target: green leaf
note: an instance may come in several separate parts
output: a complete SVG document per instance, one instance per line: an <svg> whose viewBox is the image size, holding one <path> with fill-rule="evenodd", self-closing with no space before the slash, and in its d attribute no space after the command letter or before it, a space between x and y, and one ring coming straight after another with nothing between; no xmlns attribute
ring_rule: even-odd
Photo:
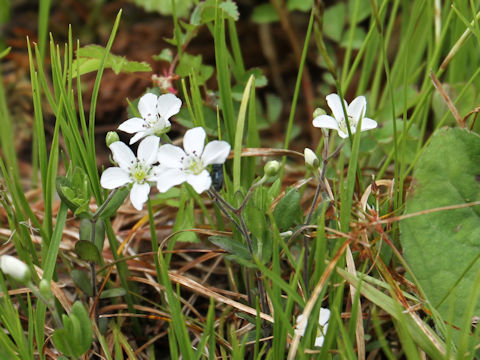
<svg viewBox="0 0 480 360"><path fill-rule="evenodd" d="M408 218L400 222L401 242L405 259L410 266L431 305L436 308L445 319L450 319L450 307L453 306L453 324L460 326L467 305L471 300L470 295L475 276L480 268L479 256L480 250L480 207L474 206L424 214ZM463 205L480 200L480 136L463 129L451 129L445 128L438 131L432 136L430 144L426 147L414 171L412 185L406 203L405 214L454 205ZM480 313L480 303L477 302L475 313Z"/></svg>
<svg viewBox="0 0 480 360"><path fill-rule="evenodd" d="M103 250L103 246L105 238L105 225L102 219L99 219L95 224L94 243L97 247L99 254L101 254ZM91 220L85 218L80 221L79 232L79 239L85 241L90 241L92 240L91 236L92 224Z"/></svg>
<svg viewBox="0 0 480 360"><path fill-rule="evenodd" d="M128 0L131 2L142 8L148 12L156 12L163 15L172 15L172 0ZM175 0L175 4L176 14L179 17L187 17L191 8L195 3L195 0Z"/></svg>
<svg viewBox="0 0 480 360"><path fill-rule="evenodd" d="M56 329L53 334L53 341L58 350L68 356L78 358L86 352L90 347L93 337L92 327L88 313L83 306L81 302L77 301L73 305L69 316L65 315L62 316L63 328Z"/></svg>
<svg viewBox="0 0 480 360"><path fill-rule="evenodd" d="M287 8L289 11L293 11L298 10L303 12L307 12L311 10L313 4L313 0L288 0L287 3Z"/></svg>
<svg viewBox="0 0 480 360"><path fill-rule="evenodd" d="M58 195L61 199L74 214L76 216L85 216L89 217L91 214L89 209L89 205L91 196L91 189L90 189L88 177L84 170L80 168L75 168L73 171L68 173L67 176L57 176L55 184Z"/></svg>
<svg viewBox="0 0 480 360"><path fill-rule="evenodd" d="M6 56L10 53L11 49L11 47L9 47L4 50L0 52L0 59L4 58Z"/></svg>
<svg viewBox="0 0 480 360"><path fill-rule="evenodd" d="M111 288L113 289L108 289L103 291L100 296L100 299L104 299L109 298L125 296L126 292L124 288Z"/></svg>
<svg viewBox="0 0 480 360"><path fill-rule="evenodd" d="M78 256L82 259L90 262L94 262L96 263L100 262L100 254L96 245L89 241L85 240L79 240L75 245L75 251Z"/></svg>
<svg viewBox="0 0 480 360"><path fill-rule="evenodd" d="M118 209L123 203L129 193L129 191L128 187L124 187L117 190L117 191L110 200L109 202L102 211L99 216L103 219L107 219L115 215Z"/></svg>
<svg viewBox="0 0 480 360"><path fill-rule="evenodd" d="M90 319L88 313L85 308L80 301L76 301L72 306L71 315L75 316L78 322L80 333L74 335L79 337L74 341L77 342L80 349L80 352L79 356L86 352L89 348L91 344L93 337L93 333Z"/></svg>
<svg viewBox="0 0 480 360"><path fill-rule="evenodd" d="M349 0L348 5L348 19L352 19L353 18L353 14L355 7L355 2L359 1L360 2L358 6L358 12L356 18L356 22L358 23L364 20L369 17L371 13L371 9L370 0Z"/></svg>
<svg viewBox="0 0 480 360"><path fill-rule="evenodd" d="M236 21L239 19L239 15L238 8L236 3L230 0L222 2L218 5L218 9L217 11L216 0L208 0L199 3L194 10L190 18L190 23L197 26L203 24L209 23L214 21L216 12L219 11L220 15L224 18L230 18Z"/></svg>
<svg viewBox="0 0 480 360"><path fill-rule="evenodd" d="M239 13L238 8L236 3L230 0L220 3L219 8L219 9L223 10L226 15L236 21L239 19Z"/></svg>
<svg viewBox="0 0 480 360"><path fill-rule="evenodd" d="M299 219L302 214L302 210L300 204L301 195L298 189L291 188L286 194L278 203L274 210L273 214L278 227L280 231L286 231Z"/></svg>
<svg viewBox="0 0 480 360"><path fill-rule="evenodd" d="M346 6L344 2L340 2L326 9L324 15L325 20L323 26L323 30L325 35L336 42L340 42L342 35L345 23L346 15Z"/></svg>
<svg viewBox="0 0 480 360"><path fill-rule="evenodd" d="M173 60L173 53L171 49L167 48L164 48L160 53L160 54L152 56L153 59L157 61L165 61L169 63L171 63Z"/></svg>
<svg viewBox="0 0 480 360"><path fill-rule="evenodd" d="M265 23L270 23L279 21L279 17L273 6L269 3L265 3L265 4L258 5L254 7L251 19L254 23L260 24Z"/></svg>
<svg viewBox="0 0 480 360"><path fill-rule="evenodd" d="M76 53L77 58L74 61L72 65L73 72L72 73L72 77L77 76L77 67L80 75L95 71L99 69L106 50L106 49L98 45L88 45L77 50ZM121 72L147 72L152 70L149 64L145 62L130 61L121 56L109 54L105 64L105 68L111 68L117 75Z"/></svg>
<svg viewBox="0 0 480 360"><path fill-rule="evenodd" d="M245 260L251 260L252 258L246 244L243 244L237 241L232 238L224 236L209 236L209 241L223 250L229 253L237 256Z"/></svg>
<svg viewBox="0 0 480 360"><path fill-rule="evenodd" d="M92 285L89 278L88 277L85 272L75 269L70 272L70 275L76 286L84 292L87 296L91 296L93 295L92 290Z"/></svg>
<svg viewBox="0 0 480 360"><path fill-rule="evenodd" d="M199 85L204 84L213 74L213 67L208 65L202 65L202 55L198 55L194 56L187 53L183 53L178 66L175 71L178 76L185 77L189 76L192 72L195 73Z"/></svg>

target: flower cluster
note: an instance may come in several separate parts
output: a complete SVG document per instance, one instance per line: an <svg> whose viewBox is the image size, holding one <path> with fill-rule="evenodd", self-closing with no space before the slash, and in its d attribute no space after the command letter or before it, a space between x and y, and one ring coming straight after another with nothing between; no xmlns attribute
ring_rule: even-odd
<svg viewBox="0 0 480 360"><path fill-rule="evenodd" d="M151 184L155 182L159 192L165 192L174 186L187 181L197 192L201 193L209 189L212 183L207 167L214 164L224 164L230 152L230 145L224 141L212 141L205 145L206 135L204 128L198 127L189 130L185 133L183 141L185 149L169 144L161 145L159 136L169 131L171 125L169 119L180 111L182 101L173 94L156 95L147 92L140 100L138 106L141 117L134 117L122 123L118 129L135 135L130 139L130 145L143 138L139 145L136 156L126 144L120 141L113 141L109 147L118 166L109 168L103 172L100 180L101 186L107 189L114 189L127 185L131 185L130 199L133 205L137 210L141 210L149 195Z"/></svg>

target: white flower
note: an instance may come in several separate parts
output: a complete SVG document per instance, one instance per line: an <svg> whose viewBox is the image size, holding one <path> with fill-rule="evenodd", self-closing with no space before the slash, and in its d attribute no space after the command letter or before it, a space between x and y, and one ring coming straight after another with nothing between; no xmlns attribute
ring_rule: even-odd
<svg viewBox="0 0 480 360"><path fill-rule="evenodd" d="M305 148L304 150L304 154L305 164L313 169L317 169L319 166L319 160L316 155L314 151L309 148Z"/></svg>
<svg viewBox="0 0 480 360"><path fill-rule="evenodd" d="M157 179L157 186L160 192L165 192L173 186L186 182L190 184L195 190L199 194L210 188L212 181L209 173L205 168L211 164L221 164L225 162L230 150L230 146L227 142L215 140L210 142L205 146L206 133L200 126L186 131L183 141L184 150L179 147L168 144L161 146L158 153L158 160L163 169L162 176Z"/></svg>
<svg viewBox="0 0 480 360"><path fill-rule="evenodd" d="M168 132L171 126L169 118L179 112L182 104L182 102L179 98L172 94L166 94L158 96L152 93L147 93L140 98L138 105L138 109L141 115L141 118L135 117L124 122L117 128L120 130L129 133L136 133L130 140L131 145L140 139L150 135L155 135L159 136L164 133Z"/></svg>
<svg viewBox="0 0 480 360"><path fill-rule="evenodd" d="M152 166L157 160L157 156L159 144L159 138L155 136L149 136L140 142L137 153L139 158L136 158L131 149L124 143L119 141L115 142L110 145L114 160L120 167L110 167L103 172L100 180L101 186L107 189L112 189L120 187L126 184L133 183L130 195L130 199L133 205L137 210L141 210L148 197L150 190L150 186L149 181L156 181L160 170L160 166Z"/></svg>
<svg viewBox="0 0 480 360"><path fill-rule="evenodd" d="M315 347L322 347L323 345L328 326L328 321L330 317L330 309L321 307L319 315L319 325L317 333L317 336L315 340ZM295 334L302 336L304 336L308 323L306 320L302 327L301 325L303 318L303 313L297 317L296 323L296 327L294 330Z"/></svg>
<svg viewBox="0 0 480 360"><path fill-rule="evenodd" d="M318 116L313 119L313 125L316 127L332 129L336 130L341 138L348 138L348 132L343 109L340 97L336 94L331 94L326 97L327 102L333 113L333 117L326 115L322 115ZM361 131L369 130L377 127L377 121L364 117L366 110L366 100L364 96L359 96L352 101L349 106L345 100L343 100L348 118L350 129L353 135L356 131L357 125L362 117Z"/></svg>
<svg viewBox="0 0 480 360"><path fill-rule="evenodd" d="M18 259L12 256L8 255L2 255L0 258L0 268L3 273L9 275L14 279L20 282L28 282L30 279L30 270L26 264Z"/></svg>

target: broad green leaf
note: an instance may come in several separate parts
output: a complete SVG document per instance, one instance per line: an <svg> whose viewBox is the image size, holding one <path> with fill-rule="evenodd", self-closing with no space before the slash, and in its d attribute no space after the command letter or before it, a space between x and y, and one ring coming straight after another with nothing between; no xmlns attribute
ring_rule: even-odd
<svg viewBox="0 0 480 360"><path fill-rule="evenodd" d="M443 89L453 102L457 102L455 105L460 115L464 116L478 105L478 92L475 85L471 84L466 88L466 83L460 83L452 84L444 83L442 85ZM443 118L446 113L449 113L446 121L443 125L456 125L456 120L451 113L443 98L439 92L435 91L432 97L432 106L434 117L434 122L436 126ZM463 93L462 97L458 99L459 95L462 91Z"/></svg>
<svg viewBox="0 0 480 360"><path fill-rule="evenodd" d="M72 77L77 76L77 67L81 75L98 70L100 66L105 53L105 48L98 45L88 45L77 50L76 53L77 58L73 61L72 68L73 70ZM109 54L106 61L105 68L110 68L117 74L121 72L147 72L152 70L149 64L145 62L130 61L121 56Z"/></svg>
<svg viewBox="0 0 480 360"><path fill-rule="evenodd" d="M463 315L469 301L475 276L480 268L479 256L480 252L480 207L472 206L423 214L408 218L400 222L401 242L405 259L412 270L431 305L436 308L445 319L450 319L450 306L453 305L453 324L457 326L461 325ZM414 170L412 185L406 201L405 214L454 205L465 205L471 202L480 200L480 136L463 129L451 129L445 128L436 132L432 137L431 142L426 148ZM480 313L480 303L476 303L476 313Z"/></svg>
<svg viewBox="0 0 480 360"><path fill-rule="evenodd" d="M324 15L324 19L323 30L326 36L335 41L338 42L341 40L346 18L346 6L344 2L340 2L334 5L333 5L326 9Z"/></svg>
<svg viewBox="0 0 480 360"><path fill-rule="evenodd" d="M302 215L302 210L300 206L300 202L301 196L299 190L291 188L286 194L278 203L274 210L273 214L279 230L284 231L288 230Z"/></svg>
<svg viewBox="0 0 480 360"><path fill-rule="evenodd" d="M93 295L92 290L92 285L86 273L80 270L75 269L70 272L70 275L76 286L82 290L86 295L91 296Z"/></svg>
<svg viewBox="0 0 480 360"><path fill-rule="evenodd" d="M75 247L75 253L82 259L91 262L96 262L94 263L100 262L100 254L95 244L89 241L85 240L80 240L76 242Z"/></svg>
<svg viewBox="0 0 480 360"><path fill-rule="evenodd" d="M95 224L95 232L93 240L94 240L94 243L97 247L99 254L101 254L105 238L105 226L103 220L99 219ZM79 232L79 239L85 241L92 241L92 223L90 219L85 218L80 221Z"/></svg>
<svg viewBox="0 0 480 360"><path fill-rule="evenodd" d="M348 18L351 19L353 18L353 14L355 7L355 2L359 1L359 5L357 5L358 9L358 14L357 12L356 19L357 23L362 21L369 17L371 13L371 7L370 0L349 0L348 5Z"/></svg>
<svg viewBox="0 0 480 360"><path fill-rule="evenodd" d="M70 357L78 358L87 351L90 347L93 337L91 322L87 312L80 301L75 302L69 315L62 315L63 328L56 329L53 334L53 341L58 350Z"/></svg>

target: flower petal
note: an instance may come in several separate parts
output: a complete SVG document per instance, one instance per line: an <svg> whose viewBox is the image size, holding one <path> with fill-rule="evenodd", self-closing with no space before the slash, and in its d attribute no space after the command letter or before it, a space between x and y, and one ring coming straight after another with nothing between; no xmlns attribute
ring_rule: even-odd
<svg viewBox="0 0 480 360"><path fill-rule="evenodd" d="M192 174L188 174L187 181L194 189L198 194L200 194L210 188L212 181L209 173L205 170L203 170L200 174L196 175Z"/></svg>
<svg viewBox="0 0 480 360"><path fill-rule="evenodd" d="M182 170L178 169L169 168L164 170L157 178L157 187L160 192L164 192L168 191L172 187L178 185L187 180L187 176Z"/></svg>
<svg viewBox="0 0 480 360"><path fill-rule="evenodd" d="M112 189L117 188L126 184L130 182L129 173L125 170L121 168L117 167L110 167L105 170L101 175L100 182L102 187L108 189Z"/></svg>
<svg viewBox="0 0 480 360"><path fill-rule="evenodd" d="M364 96L358 96L352 101L348 107L347 112L347 114L353 118L354 120L358 122L360 118L364 116L366 111L366 100Z"/></svg>
<svg viewBox="0 0 480 360"><path fill-rule="evenodd" d="M205 166L212 164L223 164L226 160L230 152L231 147L227 142L215 140L208 143L205 148L201 157L203 161Z"/></svg>
<svg viewBox="0 0 480 360"><path fill-rule="evenodd" d="M372 119L368 118L363 118L362 121L361 127L361 131L364 131L376 128L378 125L376 121Z"/></svg>
<svg viewBox="0 0 480 360"><path fill-rule="evenodd" d="M339 121L345 117L340 97L336 93L332 93L327 96L326 99L329 106L330 107L335 118ZM344 100L343 100L345 107L346 111L348 109L348 105L346 101Z"/></svg>
<svg viewBox="0 0 480 360"><path fill-rule="evenodd" d="M158 97L156 108L161 117L167 120L172 116L179 112L182 104L181 100L173 94L165 94Z"/></svg>
<svg viewBox="0 0 480 360"><path fill-rule="evenodd" d="M189 155L193 153L200 157L203 151L205 142L206 134L202 127L197 127L189 130L185 133L183 141L185 153Z"/></svg>
<svg viewBox="0 0 480 360"><path fill-rule="evenodd" d="M150 165L156 162L157 160L159 143L160 139L156 136L148 136L140 142L138 147L137 154L138 159L145 163L146 165Z"/></svg>
<svg viewBox="0 0 480 360"><path fill-rule="evenodd" d="M338 132L339 136L343 139L348 138L348 133L344 132L343 131L339 129ZM352 135L354 134L356 129L355 128L351 128L351 131Z"/></svg>
<svg viewBox="0 0 480 360"><path fill-rule="evenodd" d="M124 143L120 141L117 141L109 145L113 155L113 160L118 163L121 168L127 171L131 165L136 162L137 159L131 149Z"/></svg>
<svg viewBox="0 0 480 360"><path fill-rule="evenodd" d="M158 152L158 160L161 166L164 166L168 168L174 168L179 169L183 167L182 160L187 156L183 150L180 147L169 144L161 145Z"/></svg>
<svg viewBox="0 0 480 360"><path fill-rule="evenodd" d="M134 143L148 135L147 131L141 131L139 132L138 132L131 138L129 143L130 145L134 144Z"/></svg>
<svg viewBox="0 0 480 360"><path fill-rule="evenodd" d="M322 115L313 119L313 126L321 128L325 128L330 129L339 130L339 128L338 123L336 119L328 115Z"/></svg>
<svg viewBox="0 0 480 360"><path fill-rule="evenodd" d="M317 347L322 347L324 342L325 338L324 336L317 336L315 340L315 344L313 344Z"/></svg>
<svg viewBox="0 0 480 360"><path fill-rule="evenodd" d="M144 130L145 121L143 119L135 117L127 120L120 124L118 127L119 130L129 133L135 133Z"/></svg>
<svg viewBox="0 0 480 360"><path fill-rule="evenodd" d="M319 315L319 323L321 326L325 326L327 323L330 317L331 311L327 308L325 308L321 307Z"/></svg>
<svg viewBox="0 0 480 360"><path fill-rule="evenodd" d="M134 183L130 193L130 199L133 206L138 210L142 210L143 206L144 203L148 200L148 196L150 191L150 185L147 183L140 184L136 183Z"/></svg>
<svg viewBox="0 0 480 360"><path fill-rule="evenodd" d="M138 105L138 109L143 119L147 120L148 121L152 121L156 119L157 117L157 99L158 99L157 95L156 95L152 93L147 93L140 98Z"/></svg>
<svg viewBox="0 0 480 360"><path fill-rule="evenodd" d="M301 321L302 323L303 318L303 314L301 314L297 316L296 323L294 330L294 333L301 336L304 336L308 321L302 326L300 326Z"/></svg>

